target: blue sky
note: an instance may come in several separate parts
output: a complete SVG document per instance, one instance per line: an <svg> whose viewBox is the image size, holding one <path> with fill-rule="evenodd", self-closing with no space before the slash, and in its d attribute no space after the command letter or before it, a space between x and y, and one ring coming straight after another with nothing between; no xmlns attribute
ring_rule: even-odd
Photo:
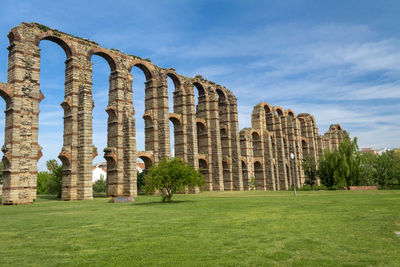
<svg viewBox="0 0 400 267"><path fill-rule="evenodd" d="M360 147L389 148L400 147L400 34L400 1L349 1L187 1L14 1L2 0L0 14L0 81L5 83L7 72L7 32L21 22L37 22L77 36L88 38L107 48L117 48L127 53L151 59L153 63L163 67L174 67L181 75L192 76L200 74L231 89L238 98L239 128L250 127L250 116L253 106L262 101L285 108L291 108L297 114L305 112L315 115L320 134L324 133L331 123L339 123L354 136L358 137ZM41 88L46 98L40 104L39 143L43 148L43 157L39 163L39 168L43 169L46 160L57 157L62 145L62 109L65 56L61 48L47 40L40 43L42 51L41 66ZM104 59L93 56L94 142L100 154L93 162L102 162L102 151L106 144L106 112L109 68ZM144 148L142 115L144 108L144 75L134 68L134 105L138 115L137 122L138 150ZM0 116L0 140L4 143L4 112ZM173 84L169 81L170 97L173 90ZM0 101L0 109L4 109L4 101Z"/></svg>

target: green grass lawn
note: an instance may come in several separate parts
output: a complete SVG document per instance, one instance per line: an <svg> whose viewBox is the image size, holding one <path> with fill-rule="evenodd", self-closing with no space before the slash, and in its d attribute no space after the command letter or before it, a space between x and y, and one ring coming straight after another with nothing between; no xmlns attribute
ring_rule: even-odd
<svg viewBox="0 0 400 267"><path fill-rule="evenodd" d="M240 192L202 193L195 195L177 195L172 203L160 204L160 197L148 196L139 196L135 203L107 203L108 198L96 198L90 201L61 202L52 197L39 197L35 204L19 206L0 206L0 266L55 265L85 266L90 265L103 266L107 265L138 266L158 265L167 266L220 266L291 265L307 266L336 265L371 265L400 266L400 237L394 233L400 230L400 191L345 191L299 192L297 198L287 191L275 192Z"/></svg>

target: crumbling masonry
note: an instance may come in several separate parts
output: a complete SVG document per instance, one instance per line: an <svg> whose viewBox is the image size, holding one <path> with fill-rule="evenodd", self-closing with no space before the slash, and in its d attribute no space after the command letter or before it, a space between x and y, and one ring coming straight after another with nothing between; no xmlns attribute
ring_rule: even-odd
<svg viewBox="0 0 400 267"><path fill-rule="evenodd" d="M63 144L59 156L63 166L62 200L80 200L92 198L92 161L98 152L92 141L92 68L91 57L98 54L107 61L111 69L108 108L108 144L104 151L108 172L108 196L136 196L136 158L143 159L147 167L156 164L165 156L170 156L170 121L174 124L175 156L184 159L196 168L200 168L206 180L205 190L215 191L234 190L247 190L254 186L259 190L287 190L295 180L297 187L303 186L305 178L300 166L303 155L310 155L315 159L326 149L337 147L343 134L340 125L332 125L327 133L319 136L314 117L308 114L295 115L293 111L263 103L256 105L252 113L252 128L238 129L237 98L226 88L198 76L190 78L177 74L173 68L165 69L152 64L149 60L100 47L97 43L61 32L36 23L23 23L11 30L8 36L10 43L9 50L7 83L0 83L0 93L6 103L5 118L5 143L2 148L4 168L3 204L15 204L32 203L36 200L37 163L42 154L38 139L39 103L44 97L40 89L40 53L39 44L41 40L50 40L61 46L66 53L65 70L65 97L61 105L64 111L64 125ZM145 114L135 114L133 104L132 76L130 72L132 67L139 67L145 73ZM145 121L145 151L136 151L135 119L142 117ZM173 113L169 113L167 77L171 78L175 84ZM198 104L196 107L194 90L198 90ZM294 163L289 159L290 152L295 155Z"/></svg>

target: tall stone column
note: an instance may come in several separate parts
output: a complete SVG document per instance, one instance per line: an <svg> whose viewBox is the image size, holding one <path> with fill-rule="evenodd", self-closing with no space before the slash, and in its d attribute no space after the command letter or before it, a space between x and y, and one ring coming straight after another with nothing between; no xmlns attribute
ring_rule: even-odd
<svg viewBox="0 0 400 267"><path fill-rule="evenodd" d="M73 57L66 60L65 98L61 105L64 110L64 122L63 145L62 150L58 157L59 157L63 164L62 177L62 200L77 200L78 164L78 117L79 95L79 85L81 84L79 80L79 74L81 70L81 65L79 59Z"/></svg>
<svg viewBox="0 0 400 267"><path fill-rule="evenodd" d="M128 72L118 71L113 71L110 76L109 104L106 110L109 116L108 121L108 136L107 147L104 151L107 162L107 176L108 181L107 194L114 197L127 196L136 196L136 149L135 126L133 115L132 92L131 93L132 83L132 78Z"/></svg>
<svg viewBox="0 0 400 267"><path fill-rule="evenodd" d="M219 112L218 105L218 101L217 94L209 92L209 101L210 115L209 122L210 135L212 147L212 163L213 185L213 191L224 191L224 185L222 165L222 154L220 132Z"/></svg>
<svg viewBox="0 0 400 267"><path fill-rule="evenodd" d="M8 65L8 76L7 78L8 86L13 95L10 99L5 112L6 121L5 130L5 143L2 148L4 155L2 160L4 165L3 175L4 175L2 204L6 205L15 204L26 204L33 203L36 198L37 166L38 159L41 157L41 148L38 143L38 125L39 103L42 98L39 86L40 66L40 50L34 43L26 41L15 41L9 46Z"/></svg>
<svg viewBox="0 0 400 267"><path fill-rule="evenodd" d="M241 154L240 145L239 130L238 121L237 100L232 95L232 99L230 99L230 114L229 112L230 119L230 123L231 145L231 155L232 169L233 189L239 191L243 191L243 178L242 173Z"/></svg>
<svg viewBox="0 0 400 267"><path fill-rule="evenodd" d="M157 89L156 99L157 103L157 109L155 110L158 126L159 153L159 160L166 156L171 156L170 141L169 113L168 100L168 95L167 76L160 72L156 78L158 82Z"/></svg>
<svg viewBox="0 0 400 267"><path fill-rule="evenodd" d="M145 150L153 154L154 162L156 165L159 161L159 139L158 130L157 109L158 105L157 98L157 89L155 80L152 78L145 82L145 113L143 117L145 121Z"/></svg>
<svg viewBox="0 0 400 267"><path fill-rule="evenodd" d="M189 164L193 166L197 169L199 168L199 164L198 153L199 155L198 140L196 122L196 112L194 90L193 86L191 82L187 82L185 85L186 91L185 89L186 94L185 101L182 101L185 103L184 108L182 112L184 118L183 121L185 128L185 138L184 140L186 144L186 151L187 159L185 159ZM177 104L181 102L179 101Z"/></svg>
<svg viewBox="0 0 400 267"><path fill-rule="evenodd" d="M88 60L84 54L73 59L79 68L77 68L77 79L76 84L78 87L78 112L77 116L78 130L78 144L77 167L78 171L77 190L77 200L93 199L92 188L92 165L94 149L92 138L92 112L94 105L92 97L92 63Z"/></svg>

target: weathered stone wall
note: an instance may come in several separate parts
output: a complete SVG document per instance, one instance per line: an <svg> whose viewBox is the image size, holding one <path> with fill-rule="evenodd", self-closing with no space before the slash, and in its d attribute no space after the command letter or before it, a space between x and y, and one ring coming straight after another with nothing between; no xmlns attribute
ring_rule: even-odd
<svg viewBox="0 0 400 267"><path fill-rule="evenodd" d="M341 125L332 125L327 133L320 137L313 116L306 114L295 116L293 111L271 106L266 103L255 105L252 115L252 128L246 128L239 132L238 123L237 100L233 93L224 87L204 79L200 75L191 78L178 75L173 68L167 69L156 66L147 60L112 49L108 50L89 40L80 38L34 23L23 23L11 30L8 36L10 43L9 50L7 83L0 83L0 94L6 102L5 144L2 148L4 168L3 204L16 204L33 203L36 198L37 163L42 154L38 139L39 103L44 97L40 89L40 53L39 44L41 40L50 40L61 46L66 53L65 70L65 96L61 105L64 111L64 125L63 144L59 156L63 166L62 200L92 199L91 164L98 152L92 141L92 110L94 106L92 95L92 69L91 56L96 55L103 57L110 65L109 89L107 146L104 150L104 156L107 161L107 195L115 197L136 195L136 158L144 159L146 168L158 163L164 156L170 156L170 120L174 126L175 156L182 158L196 168L200 168L206 180L205 190L213 191L236 190L249 190L253 182L257 190L286 190L295 182L297 187L302 186L305 178L300 166L303 155L310 155L316 159L324 150L337 147L341 139ZM145 87L145 114L135 114L132 100L134 96L132 89L133 78L130 72L133 67L141 68L146 78ZM145 119L145 151L136 151L136 137L135 120ZM173 113L169 113L167 76L173 80L175 87L173 94ZM195 89L198 93L198 103L195 107ZM293 162L289 159L290 152L296 156Z"/></svg>

